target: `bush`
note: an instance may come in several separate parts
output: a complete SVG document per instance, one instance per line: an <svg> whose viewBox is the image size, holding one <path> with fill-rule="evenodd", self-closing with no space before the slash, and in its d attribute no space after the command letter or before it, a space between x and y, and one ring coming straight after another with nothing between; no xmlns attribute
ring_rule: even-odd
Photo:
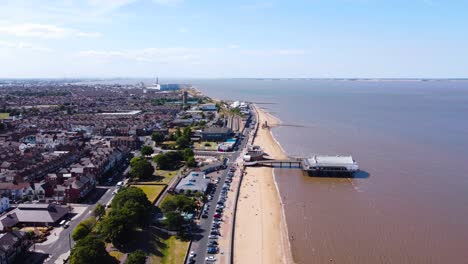
<svg viewBox="0 0 468 264"><path fill-rule="evenodd" d="M98 203L95 208L93 212L93 213L96 217L100 217L104 215L105 213L105 208L102 204Z"/></svg>
<svg viewBox="0 0 468 264"><path fill-rule="evenodd" d="M126 264L142 264L146 263L146 253L141 250L137 250L129 254L127 259Z"/></svg>
<svg viewBox="0 0 468 264"><path fill-rule="evenodd" d="M154 151L152 147L145 145L143 146L142 146L141 150L141 154L144 156L148 156L154 153Z"/></svg>
<svg viewBox="0 0 468 264"><path fill-rule="evenodd" d="M90 233L90 229L89 229L84 225L80 223L80 225L79 223L73 232L72 235L73 240L77 241L85 237Z"/></svg>

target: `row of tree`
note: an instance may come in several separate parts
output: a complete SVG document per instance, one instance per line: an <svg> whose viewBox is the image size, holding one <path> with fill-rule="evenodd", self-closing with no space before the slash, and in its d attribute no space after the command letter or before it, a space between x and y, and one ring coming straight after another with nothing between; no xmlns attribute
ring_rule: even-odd
<svg viewBox="0 0 468 264"><path fill-rule="evenodd" d="M165 153L161 153L157 155L152 160L157 163L158 168L164 170L171 170L180 167L182 160L189 167L196 167L197 164L194 157L194 153L192 149L186 148L187 149L176 151L170 151Z"/></svg>

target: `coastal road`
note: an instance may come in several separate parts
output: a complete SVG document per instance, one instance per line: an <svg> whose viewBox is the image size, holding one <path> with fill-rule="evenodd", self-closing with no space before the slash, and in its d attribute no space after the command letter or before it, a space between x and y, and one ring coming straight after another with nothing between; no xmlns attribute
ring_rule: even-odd
<svg viewBox="0 0 468 264"><path fill-rule="evenodd" d="M208 218L200 218L198 225L198 230L192 243L190 250L196 253L196 263L205 263L205 258L208 254L207 253L208 242L212 239L207 238L210 234L217 203L220 197L222 186L226 180L229 169L225 169L227 170L220 171L219 174L215 173L209 174L214 178L220 177L220 180L217 186L216 191L211 202L207 202L210 206L208 216ZM250 128L246 127L244 134L245 136L238 145L239 150L234 152L228 153L223 153L229 160L228 164L228 168L232 167L236 163L234 163L239 157L243 150L246 146L248 141L248 136L250 132ZM228 262L230 261L231 248L220 248L218 252L225 252L224 257L227 258ZM226 228L223 222L221 222L222 228ZM235 195L231 192L228 192L228 195ZM219 259L218 253L217 255L212 255ZM189 263L188 258L187 259L187 263Z"/></svg>

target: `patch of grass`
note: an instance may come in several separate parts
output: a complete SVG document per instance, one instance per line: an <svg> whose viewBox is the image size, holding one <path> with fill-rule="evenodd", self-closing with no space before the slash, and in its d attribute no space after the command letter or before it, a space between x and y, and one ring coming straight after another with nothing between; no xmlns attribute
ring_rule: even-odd
<svg viewBox="0 0 468 264"><path fill-rule="evenodd" d="M157 198L164 189L167 186L163 185L131 185L133 186L141 189L146 195L151 203L153 203L155 202Z"/></svg>
<svg viewBox="0 0 468 264"><path fill-rule="evenodd" d="M174 264L183 263L189 244L189 242L187 241L182 241L178 239L174 236L171 236L169 239L165 240L166 247L163 251L163 257L161 263L164 264Z"/></svg>
<svg viewBox="0 0 468 264"><path fill-rule="evenodd" d="M174 236L168 236L161 233L159 239L155 242L157 247L161 250L160 253L162 254L150 254L149 258L151 263L166 264L176 264L183 263L189 245L189 241L182 241L178 239Z"/></svg>
<svg viewBox="0 0 468 264"><path fill-rule="evenodd" d="M218 144L214 142L198 142L194 143L194 149L207 150L211 151L210 150L214 151L217 150L217 146Z"/></svg>
<svg viewBox="0 0 468 264"><path fill-rule="evenodd" d="M119 251L110 251L109 254L111 256L114 258L120 263L120 261L124 255L125 254Z"/></svg>
<svg viewBox="0 0 468 264"><path fill-rule="evenodd" d="M10 114L9 116L9 113L0 113L0 119L5 119L9 118Z"/></svg>

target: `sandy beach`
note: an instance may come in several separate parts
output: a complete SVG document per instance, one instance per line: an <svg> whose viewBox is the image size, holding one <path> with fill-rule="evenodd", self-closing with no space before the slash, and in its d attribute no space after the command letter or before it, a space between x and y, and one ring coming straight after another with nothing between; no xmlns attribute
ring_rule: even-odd
<svg viewBox="0 0 468 264"><path fill-rule="evenodd" d="M236 223L234 259L234 263L293 263L282 204L274 177L272 168L262 167L247 168L241 187L236 215ZM256 138L253 144L262 146L265 152L272 158L285 158L286 156L271 134L269 129L263 129L260 127ZM279 124L279 120L273 116L256 106L259 114L259 124L262 124L266 121L271 128Z"/></svg>

